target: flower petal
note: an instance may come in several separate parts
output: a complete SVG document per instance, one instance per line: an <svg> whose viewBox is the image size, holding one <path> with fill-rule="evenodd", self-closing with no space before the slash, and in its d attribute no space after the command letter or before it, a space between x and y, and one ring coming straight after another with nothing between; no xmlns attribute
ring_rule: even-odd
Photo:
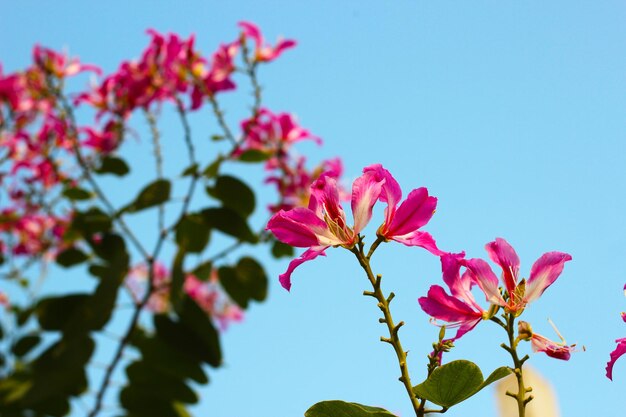
<svg viewBox="0 0 626 417"><path fill-rule="evenodd" d="M471 290L473 282L468 278L470 278L467 272L461 277L460 270L464 253L454 254L447 253L441 256L441 263L443 279L450 289L452 296L462 300L467 304L471 306L477 311L483 312L483 310L476 302Z"/></svg>
<svg viewBox="0 0 626 417"><path fill-rule="evenodd" d="M508 292L512 294L516 287L519 273L520 260L517 254L510 244L505 240L501 238L496 238L496 240L487 244L485 247L492 261L498 264L503 269L502 278Z"/></svg>
<svg viewBox="0 0 626 417"><path fill-rule="evenodd" d="M387 204L385 211L385 224L389 224L395 214L396 208L402 197L402 192L399 184L388 170L387 170L380 164L374 164L367 167L362 171L365 173L371 173L376 175L377 179L384 179L384 183L379 197L380 201Z"/></svg>
<svg viewBox="0 0 626 417"><path fill-rule="evenodd" d="M482 319L482 313L474 310L471 306L456 298L447 294L443 288L437 285L430 286L430 288L426 297L420 297L418 301L423 311L437 319L452 323L459 323L470 322L478 319Z"/></svg>
<svg viewBox="0 0 626 417"><path fill-rule="evenodd" d="M548 339L547 338L536 333L533 333L531 340L531 344L533 352L544 352L549 356L558 359L565 360L569 360L571 356L571 352L574 351L574 347L570 346L562 345Z"/></svg>
<svg viewBox="0 0 626 417"><path fill-rule="evenodd" d="M429 196L426 188L422 187L410 192L405 201L399 206L389 224L385 224L382 236L392 240L394 236L401 237L409 234L415 231L427 223L433 215L438 201L435 197Z"/></svg>
<svg viewBox="0 0 626 417"><path fill-rule="evenodd" d="M471 274L472 278L481 289L485 295L488 302L498 305L505 306L506 304L500 293L498 286L498 279L487 262L481 259L476 258L472 259L466 260L463 263Z"/></svg>
<svg viewBox="0 0 626 417"><path fill-rule="evenodd" d="M352 189L352 199L351 203L354 219L354 232L358 234L365 227L372 217L372 210L381 193L381 189L385 180L374 172L364 170L364 173L353 182Z"/></svg>
<svg viewBox="0 0 626 417"><path fill-rule="evenodd" d="M320 247L314 247L307 250L299 257L292 260L289 265L287 271L279 276L279 281L284 288L289 291L291 287L291 275L296 268L303 263L314 259L318 256L326 256L325 252L324 252L327 246L322 246Z"/></svg>
<svg viewBox="0 0 626 417"><path fill-rule="evenodd" d="M327 228L326 223L316 216L314 212L305 208L300 207L287 211L281 210L270 219L267 225L267 230L269 230L275 235L277 239L292 246L301 247L309 247L319 245L320 241L314 230L319 232Z"/></svg>
<svg viewBox="0 0 626 417"><path fill-rule="evenodd" d="M613 367L615 363L622 355L626 354L626 338L616 339L617 345L616 349L610 354L610 359L607 364L606 369L606 377L612 380Z"/></svg>
<svg viewBox="0 0 626 417"><path fill-rule="evenodd" d="M565 263L573 258L568 254L560 252L549 252L542 255L533 265L531 269L529 278L527 282L524 296L524 300L528 303L536 299L556 280L563 270Z"/></svg>

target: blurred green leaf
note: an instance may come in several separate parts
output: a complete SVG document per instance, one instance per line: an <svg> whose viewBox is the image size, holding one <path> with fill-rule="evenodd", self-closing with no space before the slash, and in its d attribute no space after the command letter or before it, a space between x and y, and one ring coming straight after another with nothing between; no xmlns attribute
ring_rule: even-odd
<svg viewBox="0 0 626 417"><path fill-rule="evenodd" d="M70 231L77 232L83 236L89 237L96 233L102 233L110 230L112 226L111 218L105 213L97 207L92 207L83 212L76 212L72 220Z"/></svg>
<svg viewBox="0 0 626 417"><path fill-rule="evenodd" d="M199 167L197 163L194 163L186 168L182 173L181 176L183 177L190 176L194 176L199 174L198 171Z"/></svg>
<svg viewBox="0 0 626 417"><path fill-rule="evenodd" d="M74 201L79 201L91 199L94 195L92 193L84 189L76 187L68 187L63 190L62 194L67 198Z"/></svg>
<svg viewBox="0 0 626 417"><path fill-rule="evenodd" d="M131 342L141 351L143 361L161 372L179 379L191 379L201 384L206 384L208 379L199 361L194 360L176 347L167 343L156 334L149 336L140 331L136 331Z"/></svg>
<svg viewBox="0 0 626 417"><path fill-rule="evenodd" d="M194 269L191 273L197 278L202 281L206 281L209 279L213 269L213 265L211 261L207 261L202 263L195 268Z"/></svg>
<svg viewBox="0 0 626 417"><path fill-rule="evenodd" d="M252 258L243 257L234 268L222 266L218 271L220 283L229 296L241 307L246 309L250 300L263 301L267 294L268 279L261 265Z"/></svg>
<svg viewBox="0 0 626 417"><path fill-rule="evenodd" d="M11 352L18 357L22 357L27 354L40 343L41 339L39 335L34 334L28 335L22 337L15 342L11 348Z"/></svg>
<svg viewBox="0 0 626 417"><path fill-rule="evenodd" d="M171 189L171 183L165 179L158 179L145 187L142 190L132 203L129 204L120 210L120 215L122 212L133 213L159 205L169 200Z"/></svg>
<svg viewBox="0 0 626 417"><path fill-rule="evenodd" d="M248 217L254 211L255 205L255 196L253 191L243 182L235 177L222 175L218 177L213 187L207 187L207 193L211 196L221 201L225 207L231 208L244 217Z"/></svg>
<svg viewBox="0 0 626 417"><path fill-rule="evenodd" d="M244 162L248 162L253 163L262 162L268 160L273 154L254 149L252 149L244 152L238 156L238 160Z"/></svg>
<svg viewBox="0 0 626 417"><path fill-rule="evenodd" d="M120 158L112 156L106 156L101 159L101 165L95 171L96 173L101 174L112 174L118 176L123 176L129 173L130 169L124 160Z"/></svg>
<svg viewBox="0 0 626 417"><path fill-rule="evenodd" d="M79 249L75 247L71 247L66 249L57 255L56 260L57 264L67 268L72 266L77 265L87 260L88 256L84 252Z"/></svg>
<svg viewBox="0 0 626 417"><path fill-rule="evenodd" d="M290 257L290 258L294 256L294 251L293 247L277 240L275 240L272 246L271 253L276 258L286 257Z"/></svg>
<svg viewBox="0 0 626 417"><path fill-rule="evenodd" d="M222 361L222 355L219 335L206 311L202 310L195 301L186 295L178 312L181 322L195 334L201 341L203 348L208 356L207 363L213 367L217 367L221 365Z"/></svg>
<svg viewBox="0 0 626 417"><path fill-rule="evenodd" d="M182 218L176 227L175 239L178 246L182 248L187 252L192 253L198 253L203 251L209 241L210 233L210 229L205 220L204 215L192 213L193 214L188 214Z"/></svg>
<svg viewBox="0 0 626 417"><path fill-rule="evenodd" d="M335 400L320 402L314 405L305 412L305 417L396 417L395 415L381 408L367 406L356 403L351 403Z"/></svg>
<svg viewBox="0 0 626 417"><path fill-rule="evenodd" d="M127 367L126 372L129 381L129 385L133 385L148 396L152 395L153 398L158 398L162 400L177 401L184 403L191 404L198 402L198 397L196 393L184 383L184 381L171 375L165 374L154 368L149 364L143 361L133 363Z"/></svg>
<svg viewBox="0 0 626 417"><path fill-rule="evenodd" d="M478 392L488 385L508 375L511 370L507 367L503 367L496 369L485 381L479 367L472 362L465 360L456 360L437 368L428 378L427 380L413 388L414 393L420 398L425 399L443 407L448 408L465 400Z"/></svg>
<svg viewBox="0 0 626 417"><path fill-rule="evenodd" d="M204 170L202 174L204 177L209 178L209 179L214 177L218 174L220 166L224 159L221 155L218 158L208 165L207 166Z"/></svg>
<svg viewBox="0 0 626 417"><path fill-rule="evenodd" d="M228 235L232 236L242 241L252 243L256 243L258 240L257 236L253 233L243 217L235 211L229 208L221 207L223 208L210 208L206 209L201 212L204 217L206 222L210 227Z"/></svg>

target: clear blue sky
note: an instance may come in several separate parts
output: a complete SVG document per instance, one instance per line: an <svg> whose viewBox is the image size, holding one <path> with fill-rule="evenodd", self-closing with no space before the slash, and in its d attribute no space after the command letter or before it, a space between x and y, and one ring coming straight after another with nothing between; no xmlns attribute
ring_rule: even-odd
<svg viewBox="0 0 626 417"><path fill-rule="evenodd" d="M380 161L395 175L405 191L424 185L439 199L438 211L427 228L446 251L466 250L470 257L485 257L483 245L497 236L505 237L519 252L525 277L536 257L549 250L566 251L574 256L559 280L523 315L539 333L554 336L546 320L550 316L569 342L584 344L588 350L563 363L538 354L529 361L556 385L564 417L622 415L626 380L626 360L617 364L613 384L604 377L604 366L616 338L626 336L619 312L626 309L622 288L626 279L626 81L626 5L621 1L402 1L330 1L211 1L5 2L0 19L0 60L8 71L27 64L32 45L37 42L55 48L67 47L71 54L112 71L120 60L137 56L146 44L145 28L197 34L199 47L206 53L235 36L237 20L257 22L270 40L279 35L297 39L300 46L261 72L268 107L297 113L303 125L325 139L325 147L303 146L301 151L317 158L342 155L348 179L356 178L363 166ZM211 374L212 384L201 389L203 400L196 414L220 417L299 417L314 402L335 398L382 406L406 416L410 414L390 347L377 341L383 330L374 301L361 295L368 283L347 251L329 250L327 258L304 265L294 274L291 294L279 287L277 278L288 262L266 260L272 280L268 302L251 308L244 324L233 326L223 337L226 367ZM424 357L437 333L415 301L434 283L441 282L438 261L423 251L387 244L374 258L375 271L384 274L383 287L397 292L393 315L407 323L401 332L416 383L424 369ZM489 322L464 337L449 357L474 359L487 372L509 361L499 345L503 336ZM489 389L446 414L452 417L475 415L495 417L495 410ZM266 216L259 207L257 219Z"/></svg>

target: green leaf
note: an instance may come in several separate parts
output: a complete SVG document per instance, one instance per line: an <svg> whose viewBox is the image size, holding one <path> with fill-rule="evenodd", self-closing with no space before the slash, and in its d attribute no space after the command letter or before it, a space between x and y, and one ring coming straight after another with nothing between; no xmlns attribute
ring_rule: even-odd
<svg viewBox="0 0 626 417"><path fill-rule="evenodd" d="M234 268L226 267L221 267L218 271L220 282L222 286L232 299L242 308L247 308L248 304L250 300L263 301L267 294L268 279L261 265L253 259L248 257L243 257Z"/></svg>
<svg viewBox="0 0 626 417"><path fill-rule="evenodd" d="M139 211L159 205L170 199L171 184L169 180L159 179L145 186L133 202L124 207L120 212L135 213Z"/></svg>
<svg viewBox="0 0 626 417"><path fill-rule="evenodd" d="M195 163L191 165L184 170L181 175L182 177L191 176L196 176L200 173L198 173L198 169L199 167L197 163Z"/></svg>
<svg viewBox="0 0 626 417"><path fill-rule="evenodd" d="M206 281L209 279L213 269L213 265L211 261L207 261L202 263L192 270L194 271L190 272L197 278L202 281Z"/></svg>
<svg viewBox="0 0 626 417"><path fill-rule="evenodd" d="M395 415L384 409L376 407L367 406L356 403L351 403L335 400L320 402L314 405L305 412L305 417L396 417Z"/></svg>
<svg viewBox="0 0 626 417"><path fill-rule="evenodd" d="M249 162L253 163L266 161L271 157L271 153L267 153L256 149L252 149L246 151L239 155L238 160L244 162Z"/></svg>
<svg viewBox="0 0 626 417"><path fill-rule="evenodd" d="M40 301L36 308L37 318L41 327L43 330L56 331L62 330L72 318L86 313L85 309L87 302L90 298L89 294L71 294L63 296L46 298Z"/></svg>
<svg viewBox="0 0 626 417"><path fill-rule="evenodd" d="M149 364L143 361L133 363L126 368L126 373L129 380L129 385L135 385L143 394L161 399L179 401L185 403L192 404L198 402L198 395L181 380L171 375L165 374L154 368Z"/></svg>
<svg viewBox="0 0 626 417"><path fill-rule="evenodd" d="M273 243L271 251L272 255L276 258L287 257L294 257L294 251L293 247L277 240Z"/></svg>
<svg viewBox="0 0 626 417"><path fill-rule="evenodd" d="M154 368L165 374L170 375L179 379L191 379L201 384L208 384L208 379L202 367L200 362L194 360L174 346L171 346L157 335L149 336L138 330L134 334L132 340L132 344L138 348L142 355L142 360Z"/></svg>
<svg viewBox="0 0 626 417"><path fill-rule="evenodd" d="M214 177L217 176L220 167L222 162L223 162L224 158L220 155L217 159L208 165L204 170L202 174L204 177L209 178L209 179Z"/></svg>
<svg viewBox="0 0 626 417"><path fill-rule="evenodd" d="M57 255L56 259L56 263L66 268L79 264L87 260L88 256L84 252L77 248L72 247L63 251Z"/></svg>
<svg viewBox="0 0 626 417"><path fill-rule="evenodd" d="M419 397L430 401L443 407L448 408L465 400L478 392L488 385L506 376L510 373L510 369L506 367L502 367L495 370L487 379L483 381L483 376L479 367L475 364L466 360L455 360L436 369L427 380L413 388L414 393Z"/></svg>
<svg viewBox="0 0 626 417"><path fill-rule="evenodd" d="M84 189L76 187L70 187L63 190L62 194L69 199L75 201L79 201L91 199L94 195L92 193Z"/></svg>
<svg viewBox="0 0 626 417"><path fill-rule="evenodd" d="M182 323L196 335L199 339L203 350L207 356L206 362L213 367L217 367L221 365L222 361L222 355L219 335L206 311L202 310L190 297L186 296L178 312Z"/></svg>
<svg viewBox="0 0 626 417"><path fill-rule="evenodd" d="M223 205L236 211L244 217L248 217L254 211L255 205L255 197L254 192L244 183L235 177L223 175L217 178L214 186L206 189L209 195L221 201Z"/></svg>
<svg viewBox="0 0 626 417"><path fill-rule="evenodd" d="M129 173L130 169L124 160L120 158L111 156L106 156L101 159L101 164L99 168L95 170L96 173L101 174L112 174L118 176L123 176Z"/></svg>
<svg viewBox="0 0 626 417"><path fill-rule="evenodd" d="M12 346L11 351L13 354L19 357L23 357L27 354L40 343L41 339L39 335L34 334L32 335L27 335L21 338Z"/></svg>
<svg viewBox="0 0 626 417"><path fill-rule="evenodd" d="M224 208L210 208L206 209L201 212L204 217L206 222L211 228L219 230L221 232L237 238L242 241L251 243L255 243L259 240L252 231L244 219L239 213L231 209L223 207Z"/></svg>
<svg viewBox="0 0 626 417"><path fill-rule="evenodd" d="M182 323L164 315L155 315L154 318L155 329L159 337L171 347L177 349L192 360L205 362L215 367L221 365L221 352L218 344L216 350L215 346L208 346L205 342L206 338L215 336L217 333L215 330L209 334L203 335L199 335L193 330L186 325Z"/></svg>
<svg viewBox="0 0 626 417"><path fill-rule="evenodd" d="M210 234L210 229L207 224L203 215L192 213L193 214L188 214L180 220L176 227L175 239L178 246L187 252L194 253L202 252L208 243Z"/></svg>
<svg viewBox="0 0 626 417"><path fill-rule="evenodd" d="M112 226L112 222L110 217L100 209L96 207L92 207L83 212L77 212L72 220L70 228L71 231L80 233L82 236L89 237L96 233L108 232Z"/></svg>
<svg viewBox="0 0 626 417"><path fill-rule="evenodd" d="M128 417L153 417L157 416L162 417L189 417L188 412L177 403L168 401L143 390L138 385L127 385L120 393L120 402L123 407L129 411Z"/></svg>

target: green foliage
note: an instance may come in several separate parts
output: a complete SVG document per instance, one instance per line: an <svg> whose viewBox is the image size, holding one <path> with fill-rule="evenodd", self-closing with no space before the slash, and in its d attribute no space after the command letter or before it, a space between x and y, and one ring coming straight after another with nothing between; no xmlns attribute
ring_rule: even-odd
<svg viewBox="0 0 626 417"><path fill-rule="evenodd" d="M112 225L112 221L110 217L100 209L96 207L92 207L84 211L77 211L74 216L71 223L69 233L74 233L89 239L93 234L110 231Z"/></svg>
<svg viewBox="0 0 626 417"><path fill-rule="evenodd" d="M262 150L251 149L246 151L239 155L238 160L244 162L256 163L265 161L269 159L272 155L271 153L260 151Z"/></svg>
<svg viewBox="0 0 626 417"><path fill-rule="evenodd" d="M305 417L396 417L395 415L381 408L367 406L356 403L352 403L336 400L318 402L305 412Z"/></svg>
<svg viewBox="0 0 626 417"><path fill-rule="evenodd" d="M211 196L221 201L224 207L230 208L239 213L242 217L247 218L254 211L255 205L255 196L253 191L242 181L234 177L225 175L217 177L215 184L211 187L207 187L207 193Z"/></svg>
<svg viewBox="0 0 626 417"><path fill-rule="evenodd" d="M178 246L187 252L192 253L198 253L203 251L207 245L210 237L210 228L205 220L204 216L200 214L196 214L192 213L185 216L180 220L176 227L175 239Z"/></svg>
<svg viewBox="0 0 626 417"><path fill-rule="evenodd" d="M448 408L463 401L477 393L485 387L494 382L506 376L511 372L509 368L505 367L498 368L485 380L483 380L483 375L479 367L475 364L466 360L457 360L436 368L427 380L413 388L414 393L420 398L425 399L443 407Z"/></svg>
<svg viewBox="0 0 626 417"><path fill-rule="evenodd" d="M235 267L228 267L226 266L219 268L218 273L220 282L222 286L232 299L242 308L247 308L248 304L250 300L263 301L267 294L268 279L261 265L255 260L249 257L245 257L239 260Z"/></svg>
<svg viewBox="0 0 626 417"><path fill-rule="evenodd" d="M293 247L277 240L274 240L271 250L272 255L276 258L288 257L290 258L294 256L294 251Z"/></svg>
<svg viewBox="0 0 626 417"><path fill-rule="evenodd" d="M207 208L201 212L205 219L205 220L210 227L244 242L253 243L258 243L258 237L254 234L244 218L236 211L232 209L224 207L219 208Z"/></svg>
<svg viewBox="0 0 626 417"><path fill-rule="evenodd" d="M88 259L88 256L84 252L77 248L72 247L63 251L57 255L56 260L57 264L67 268L82 263Z"/></svg>
<svg viewBox="0 0 626 417"><path fill-rule="evenodd" d="M124 212L129 213L135 213L161 204L169 200L171 189L171 184L169 180L163 179L159 179L145 186L137 196L135 200L120 210L119 214Z"/></svg>
<svg viewBox="0 0 626 417"><path fill-rule="evenodd" d="M95 170L96 173L101 174L111 174L119 177L124 176L130 172L130 170L128 166L124 160L120 158L112 156L106 156L101 159L101 163L99 167Z"/></svg>
<svg viewBox="0 0 626 417"><path fill-rule="evenodd" d="M78 187L69 187L64 189L62 194L70 200L75 201L90 200L93 196L93 194L86 190Z"/></svg>
<svg viewBox="0 0 626 417"><path fill-rule="evenodd" d="M14 355L18 357L22 357L26 355L33 349L41 342L41 337L35 333L30 335L26 335L17 340L12 346L11 351Z"/></svg>

